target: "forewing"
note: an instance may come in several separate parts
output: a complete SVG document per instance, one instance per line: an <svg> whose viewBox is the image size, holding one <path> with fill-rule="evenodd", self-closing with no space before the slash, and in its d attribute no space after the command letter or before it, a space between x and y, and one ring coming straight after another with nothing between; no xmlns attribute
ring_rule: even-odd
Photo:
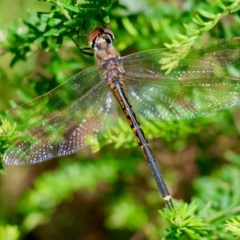
<svg viewBox="0 0 240 240"><path fill-rule="evenodd" d="M174 120L194 118L213 112L240 104L240 38L233 38L233 39L217 41L205 46L194 48L179 48L171 51L166 49L161 49L151 50L133 54L121 59L125 72L125 84L127 88L130 101L136 113L149 119L155 119ZM173 69L168 73L166 66L174 66ZM176 61L176 51L179 56Z"/></svg>
<svg viewBox="0 0 240 240"><path fill-rule="evenodd" d="M82 148L95 144L106 130L113 124L117 114L117 110L115 104L112 100L112 96L107 87L104 79L103 81L96 67L92 67L81 72L48 93L37 98L32 101L17 108L9 117L10 120L17 122L18 130L21 133L19 137L7 150L3 158L5 163L18 165L19 164L39 163L52 158L71 154Z"/></svg>

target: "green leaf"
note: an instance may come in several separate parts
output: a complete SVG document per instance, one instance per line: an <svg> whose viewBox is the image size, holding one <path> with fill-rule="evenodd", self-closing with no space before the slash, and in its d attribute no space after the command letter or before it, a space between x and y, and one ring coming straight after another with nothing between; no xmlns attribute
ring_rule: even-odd
<svg viewBox="0 0 240 240"><path fill-rule="evenodd" d="M205 23L199 15L197 14L196 16L192 18L193 22L194 22L200 26L204 26L205 24Z"/></svg>
<svg viewBox="0 0 240 240"><path fill-rule="evenodd" d="M230 10L231 14L232 13L236 12L240 10L240 3L235 7Z"/></svg>
<svg viewBox="0 0 240 240"><path fill-rule="evenodd" d="M185 24L183 24L186 29L192 34L194 34L198 35L199 34L199 30L195 29L184 23ZM187 35L185 39L186 41L187 37ZM184 39L183 36L182 39Z"/></svg>
<svg viewBox="0 0 240 240"><path fill-rule="evenodd" d="M44 34L45 37L52 36L54 36L55 35L56 37L56 33L59 33L59 29L53 28L50 29L50 30L45 33Z"/></svg>
<svg viewBox="0 0 240 240"><path fill-rule="evenodd" d="M200 9L198 10L201 15L207 18L214 19L216 18L216 15L212 13L206 11L202 9Z"/></svg>
<svg viewBox="0 0 240 240"><path fill-rule="evenodd" d="M221 0L215 0L216 3L218 7L222 9L223 10L227 9L226 8L226 7L222 2Z"/></svg>
<svg viewBox="0 0 240 240"><path fill-rule="evenodd" d="M167 208L161 211L159 211L161 215L165 218L171 223L171 227L167 230L170 232L167 238L167 239L171 239L171 237L176 236L174 237L179 236L175 239L179 239L184 236L188 236L192 239L199 239L201 235L202 236L206 236L207 232L207 226L203 219L200 218L196 216L194 216L194 214L197 209L197 205L191 204L189 205L180 201L174 201L174 208L173 210L167 209Z"/></svg>
<svg viewBox="0 0 240 240"><path fill-rule="evenodd" d="M235 217L237 218L232 218L231 220L226 222L224 231L229 232L231 232L232 233L234 237L240 237L240 216Z"/></svg>
<svg viewBox="0 0 240 240"><path fill-rule="evenodd" d="M67 4L61 3L59 0L56 4L61 7L63 7L64 10L64 8L68 10L76 13L80 13L81 11L79 8L79 7Z"/></svg>

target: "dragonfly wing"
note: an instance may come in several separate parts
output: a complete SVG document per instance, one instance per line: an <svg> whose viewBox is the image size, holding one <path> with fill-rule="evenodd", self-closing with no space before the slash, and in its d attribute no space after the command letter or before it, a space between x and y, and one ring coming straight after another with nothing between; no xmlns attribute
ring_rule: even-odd
<svg viewBox="0 0 240 240"><path fill-rule="evenodd" d="M37 98L31 102L21 106L12 113L9 117L11 121L17 121L18 131L21 132L20 136L7 150L3 158L5 163L18 165L21 164L27 164L38 163L59 156L69 155L87 146L94 145L108 128L114 124L117 111L115 104L104 80L102 80L98 70L94 67L83 71L48 93Z"/></svg>
<svg viewBox="0 0 240 240"><path fill-rule="evenodd" d="M125 71L125 84L128 91L128 95L136 113L148 119L153 119L176 120L194 118L216 111L234 106L240 103L240 38L233 38L233 39L217 41L205 46L194 48L180 48L175 50L180 56L176 61L176 55L169 50L165 49L159 49L141 52L122 58L123 67ZM173 66L169 63L178 61L170 71L166 70L166 66Z"/></svg>

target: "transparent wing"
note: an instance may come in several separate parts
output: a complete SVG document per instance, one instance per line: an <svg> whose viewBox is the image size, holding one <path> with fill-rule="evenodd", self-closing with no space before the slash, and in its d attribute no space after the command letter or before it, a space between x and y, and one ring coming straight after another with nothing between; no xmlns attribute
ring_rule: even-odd
<svg viewBox="0 0 240 240"><path fill-rule="evenodd" d="M9 117L10 120L17 122L18 131L21 133L19 138L9 147L4 156L4 162L8 164L21 164L38 163L59 156L69 155L86 146L95 144L106 130L114 124L114 121L117 116L117 110L115 104L112 99L112 94L107 88L105 80L102 80L99 72L96 67L91 67L81 72L48 93L37 98L27 104L25 104L14 110Z"/></svg>
<svg viewBox="0 0 240 240"><path fill-rule="evenodd" d="M130 101L136 113L148 119L155 119L174 120L194 118L216 111L234 106L240 103L240 36L232 39L217 41L205 46L194 48L179 48L171 51L167 49L158 49L136 53L122 58L122 63L125 70L125 84L127 88ZM173 68L168 74L167 68Z"/></svg>

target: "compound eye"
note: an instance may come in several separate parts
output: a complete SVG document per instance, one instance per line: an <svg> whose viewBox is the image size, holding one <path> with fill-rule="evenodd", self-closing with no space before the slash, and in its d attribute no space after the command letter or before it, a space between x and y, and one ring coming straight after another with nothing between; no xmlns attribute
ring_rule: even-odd
<svg viewBox="0 0 240 240"><path fill-rule="evenodd" d="M111 44L112 42L110 38L107 38L106 40L107 44Z"/></svg>
<svg viewBox="0 0 240 240"><path fill-rule="evenodd" d="M105 28L98 28L96 29L90 34L88 38L89 46L92 48L94 48L95 41L97 37L101 34L104 34L105 32L106 37L106 39L105 37L107 43L110 44L114 41L114 36L113 32L109 29Z"/></svg>
<svg viewBox="0 0 240 240"><path fill-rule="evenodd" d="M89 35L88 40L90 47L93 47L93 44L98 35L102 32L101 31L100 29L96 29Z"/></svg>
<svg viewBox="0 0 240 240"><path fill-rule="evenodd" d="M103 30L105 34L106 33L111 36L112 41L114 41L114 36L113 32L109 29L108 28L104 28Z"/></svg>

